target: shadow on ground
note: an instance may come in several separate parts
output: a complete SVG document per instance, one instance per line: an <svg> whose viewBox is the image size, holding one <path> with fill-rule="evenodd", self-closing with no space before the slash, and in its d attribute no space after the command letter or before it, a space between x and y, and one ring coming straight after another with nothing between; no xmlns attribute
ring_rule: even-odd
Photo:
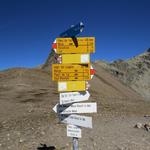
<svg viewBox="0 0 150 150"><path fill-rule="evenodd" d="M48 146L45 144L41 144L41 146L36 149L39 150L56 150L55 146Z"/></svg>

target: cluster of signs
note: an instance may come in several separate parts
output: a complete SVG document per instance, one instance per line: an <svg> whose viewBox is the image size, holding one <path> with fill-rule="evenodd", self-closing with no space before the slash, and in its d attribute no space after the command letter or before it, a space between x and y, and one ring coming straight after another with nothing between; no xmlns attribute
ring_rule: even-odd
<svg viewBox="0 0 150 150"><path fill-rule="evenodd" d="M57 38L53 44L52 47L58 56L57 61L58 59L58 64L53 64L52 67L52 80L58 82L59 102L59 103L54 106L53 110L58 114L60 121L67 124L67 136L72 137L81 138L81 127L92 128L92 117L83 116L77 114L81 113L93 113L97 112L97 103L93 102L86 103L82 101L86 101L89 99L90 95L88 91L89 85L87 81L92 79L93 76L95 72L90 62L90 53L94 53L95 51L95 38L93 37L84 37L76 38L77 43L75 43L73 39L64 37L62 38ZM83 103L78 103L81 102Z"/></svg>

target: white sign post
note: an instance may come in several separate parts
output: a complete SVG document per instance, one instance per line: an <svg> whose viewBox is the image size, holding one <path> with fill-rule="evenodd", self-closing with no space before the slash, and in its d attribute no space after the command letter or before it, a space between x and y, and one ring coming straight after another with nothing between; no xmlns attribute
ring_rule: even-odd
<svg viewBox="0 0 150 150"><path fill-rule="evenodd" d="M87 101L89 99L90 95L88 91L84 91L86 92L74 92L60 93L60 103L61 105L66 104L77 102L83 101Z"/></svg>
<svg viewBox="0 0 150 150"><path fill-rule="evenodd" d="M71 114L72 115L59 115L60 119L60 121L67 124L71 124L74 125L88 128L92 128L92 117L83 116Z"/></svg>
<svg viewBox="0 0 150 150"><path fill-rule="evenodd" d="M69 125L71 124L67 125L67 136L72 137L81 138L81 128L77 126L73 125Z"/></svg>
<svg viewBox="0 0 150 150"><path fill-rule="evenodd" d="M68 114L83 113L96 113L97 111L97 105L94 101L93 103L76 103L69 105L62 105L56 104L53 109L56 113L63 114Z"/></svg>

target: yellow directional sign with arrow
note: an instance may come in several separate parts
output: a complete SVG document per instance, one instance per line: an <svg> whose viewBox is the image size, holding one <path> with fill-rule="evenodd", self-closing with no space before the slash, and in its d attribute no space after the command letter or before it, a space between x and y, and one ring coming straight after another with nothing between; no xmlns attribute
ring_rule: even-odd
<svg viewBox="0 0 150 150"><path fill-rule="evenodd" d="M53 44L52 48L56 50L54 51L58 54L70 54L74 53L78 54L85 53L94 53L95 51L95 38L93 37L78 37L77 40L77 45L75 45L74 40L73 42L72 38L56 38L56 40Z"/></svg>
<svg viewBox="0 0 150 150"><path fill-rule="evenodd" d="M52 80L57 81L74 81L89 80L91 79L90 72L90 66L92 65L88 64L53 64L52 67Z"/></svg>

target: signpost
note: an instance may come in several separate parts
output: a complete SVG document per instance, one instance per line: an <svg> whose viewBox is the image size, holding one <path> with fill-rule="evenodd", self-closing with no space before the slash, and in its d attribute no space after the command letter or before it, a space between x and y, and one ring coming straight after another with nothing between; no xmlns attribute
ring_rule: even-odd
<svg viewBox="0 0 150 150"><path fill-rule="evenodd" d="M84 91L82 92L74 92L60 93L60 105L72 103L77 102L83 101L87 101L89 99L90 95L88 91Z"/></svg>
<svg viewBox="0 0 150 150"><path fill-rule="evenodd" d="M64 32L60 34L60 37L55 39L54 44L53 42L52 47L58 57L56 59L59 64L52 64L52 80L58 82L58 92L60 92L59 97L59 103L54 106L53 110L57 113L59 118L61 122L67 124L67 136L72 137L73 139L73 150L78 150L78 138L81 138L81 127L92 128L92 117L82 116L76 114L83 113L97 113L97 106L96 102L92 102L84 103L81 101L87 101L90 96L88 90L90 86L87 80L91 80L95 73L95 71L90 63L90 54L95 52L95 37L76 37L76 35L82 32L84 27L83 23L81 22L76 25L68 29Z"/></svg>

